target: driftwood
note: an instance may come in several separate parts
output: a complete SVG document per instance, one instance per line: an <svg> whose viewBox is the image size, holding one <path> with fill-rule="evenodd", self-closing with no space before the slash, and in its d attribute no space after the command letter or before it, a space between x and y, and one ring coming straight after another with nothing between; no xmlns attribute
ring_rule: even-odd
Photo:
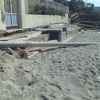
<svg viewBox="0 0 100 100"><path fill-rule="evenodd" d="M90 28L100 28L100 21L94 21L84 20L80 20L80 22L78 23L83 24L85 25L82 25L82 26Z"/></svg>
<svg viewBox="0 0 100 100"><path fill-rule="evenodd" d="M100 24L100 21L96 21L84 20L80 20L80 23L84 23L91 24Z"/></svg>
<svg viewBox="0 0 100 100"><path fill-rule="evenodd" d="M100 29L100 26L95 25L83 24L78 24L76 25L88 28Z"/></svg>

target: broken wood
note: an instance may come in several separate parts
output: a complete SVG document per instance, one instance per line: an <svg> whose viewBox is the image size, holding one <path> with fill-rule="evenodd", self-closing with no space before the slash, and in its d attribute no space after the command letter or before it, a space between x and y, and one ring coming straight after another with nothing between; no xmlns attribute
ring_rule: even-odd
<svg viewBox="0 0 100 100"><path fill-rule="evenodd" d="M28 54L27 58L30 59L35 56L35 55L39 53L39 51L34 51L36 52L32 52Z"/></svg>
<svg viewBox="0 0 100 100"><path fill-rule="evenodd" d="M96 24L100 25L100 21L96 21L84 20L80 20L80 23L92 24Z"/></svg>
<svg viewBox="0 0 100 100"><path fill-rule="evenodd" d="M91 28L100 29L100 26L93 25L83 24L78 24L76 25L88 28Z"/></svg>

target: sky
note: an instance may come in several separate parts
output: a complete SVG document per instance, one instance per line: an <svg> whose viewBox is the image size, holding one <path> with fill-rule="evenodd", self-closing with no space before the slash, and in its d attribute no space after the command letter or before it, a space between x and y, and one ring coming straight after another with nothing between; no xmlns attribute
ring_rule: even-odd
<svg viewBox="0 0 100 100"><path fill-rule="evenodd" d="M99 6L100 8L100 0L85 0L85 1L95 4L95 6Z"/></svg>

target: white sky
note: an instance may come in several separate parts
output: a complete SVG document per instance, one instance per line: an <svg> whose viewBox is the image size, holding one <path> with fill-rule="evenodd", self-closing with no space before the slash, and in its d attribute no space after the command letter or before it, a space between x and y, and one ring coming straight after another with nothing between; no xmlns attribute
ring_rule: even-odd
<svg viewBox="0 0 100 100"><path fill-rule="evenodd" d="M99 6L100 8L100 0L84 0L91 3L94 3L96 5L94 6Z"/></svg>

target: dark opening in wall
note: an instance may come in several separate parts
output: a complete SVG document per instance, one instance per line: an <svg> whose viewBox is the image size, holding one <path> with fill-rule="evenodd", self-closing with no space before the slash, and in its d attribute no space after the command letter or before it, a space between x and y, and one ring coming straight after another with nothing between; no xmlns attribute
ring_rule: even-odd
<svg viewBox="0 0 100 100"><path fill-rule="evenodd" d="M57 30L46 30L48 31L43 31L42 34L48 34L49 36L49 40L58 40L56 41L61 42L61 31Z"/></svg>

